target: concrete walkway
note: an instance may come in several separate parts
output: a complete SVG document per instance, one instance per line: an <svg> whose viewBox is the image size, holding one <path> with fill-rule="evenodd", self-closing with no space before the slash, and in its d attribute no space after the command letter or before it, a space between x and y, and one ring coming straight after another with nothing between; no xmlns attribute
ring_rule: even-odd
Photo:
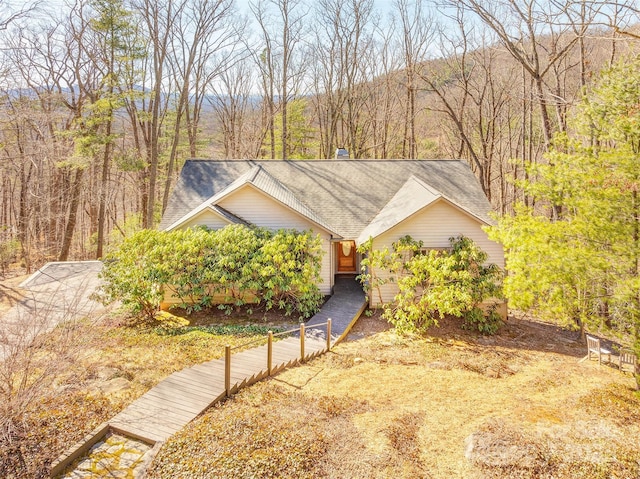
<svg viewBox="0 0 640 479"><path fill-rule="evenodd" d="M49 331L62 322L85 317L105 308L101 304L91 299L91 294L96 290L100 283L98 275L102 268L101 261L78 261L74 262L48 262L19 286L28 292L22 300L0 318L0 360L9 356L15 348L27 347L30 341L38 335Z"/></svg>
<svg viewBox="0 0 640 479"><path fill-rule="evenodd" d="M105 429L152 444L164 441L212 405L226 397L225 372L225 359L219 359L197 365L172 374L134 402L84 440L63 454L52 468L52 476L58 474L75 459L81 456L103 437ZM327 351L326 326L313 326L325 323L329 317L332 321L331 346L343 339L366 306L365 296L360 285L352 278L340 278L335 285L333 295L323 306L321 311L305 323L310 326L304 333L304 354L301 350L301 340L299 336L273 342L271 372L267 367L267 346L265 345L231 355L231 392L235 392L285 368L313 358Z"/></svg>
<svg viewBox="0 0 640 479"><path fill-rule="evenodd" d="M366 301L362 286L353 276L345 276L343 277L337 277L334 287L334 293L327 302L323 305L322 309L307 322L307 325L311 325L326 322L328 318L332 318L332 338L335 343L340 342L348 333L354 323L354 316L355 312L361 313L366 305Z"/></svg>

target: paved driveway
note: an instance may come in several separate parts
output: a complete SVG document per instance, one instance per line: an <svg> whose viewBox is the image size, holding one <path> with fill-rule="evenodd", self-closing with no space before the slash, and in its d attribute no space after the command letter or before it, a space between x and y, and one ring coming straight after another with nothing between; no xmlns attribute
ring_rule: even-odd
<svg viewBox="0 0 640 479"><path fill-rule="evenodd" d="M61 262L47 263L19 286L26 291L25 298L0 318L0 359L4 358L17 343L25 344L38 334L50 330L61 322L81 318L104 309L101 304L89 298L100 284L98 274L102 268L102 263L98 261L81 261L79 262Z"/></svg>

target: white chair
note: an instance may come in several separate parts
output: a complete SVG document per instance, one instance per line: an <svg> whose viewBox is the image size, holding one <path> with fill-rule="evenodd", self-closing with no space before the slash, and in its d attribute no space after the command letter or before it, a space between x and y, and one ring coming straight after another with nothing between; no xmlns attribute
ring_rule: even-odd
<svg viewBox="0 0 640 479"><path fill-rule="evenodd" d="M601 365L602 361L604 355L609 363L611 361L611 351L601 346L601 342L600 339L586 334L588 353L588 359L592 359L592 355L595 355Z"/></svg>
<svg viewBox="0 0 640 479"><path fill-rule="evenodd" d="M634 375L637 371L637 357L635 353L630 349L625 348L620 350L620 354L618 358L618 366L621 371L626 372L630 372Z"/></svg>

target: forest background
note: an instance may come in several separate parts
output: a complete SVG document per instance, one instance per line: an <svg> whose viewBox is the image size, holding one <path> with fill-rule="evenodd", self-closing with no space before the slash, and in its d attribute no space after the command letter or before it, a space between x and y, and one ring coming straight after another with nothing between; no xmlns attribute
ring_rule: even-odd
<svg viewBox="0 0 640 479"><path fill-rule="evenodd" d="M393 0L382 6L372 0L251 0L239 6L231 0L72 0L54 4L0 1L0 109L0 262L2 269L19 260L27 272L49 260L101 258L107 249L135 229L155 227L161 216L183 161L188 158L333 158L336 147L347 147L352 158L462 158L468 161L496 211L510 214L519 203L553 216L548 204L536 205L536 197L524 185L531 182L532 165L547 164L545 153L558 133L571 134L571 117L602 70L638 52L638 9L633 1L461 0Z"/></svg>

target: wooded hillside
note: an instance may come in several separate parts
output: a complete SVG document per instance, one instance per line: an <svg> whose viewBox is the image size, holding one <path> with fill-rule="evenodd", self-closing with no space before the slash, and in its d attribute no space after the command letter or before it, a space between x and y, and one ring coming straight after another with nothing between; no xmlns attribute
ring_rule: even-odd
<svg viewBox="0 0 640 479"><path fill-rule="evenodd" d="M1 0L0 94L2 98L0 121L0 263L2 268L19 259L28 271L46 260L96 258L134 229L154 227L164 209L182 162L189 157L238 158L332 158L337 147L346 147L353 158L464 158L469 162L498 212L510 212L516 201L533 202L515 180L526 178L525 166L545 161L542 156L556 133L567 131L568 119L600 70L638 51L638 37L634 32L639 13L632 2L515 0L465 1L394 0L387 11L377 11L373 0L252 0L241 7L230 0L71 0L57 5L27 4L18 11L6 0Z"/></svg>

